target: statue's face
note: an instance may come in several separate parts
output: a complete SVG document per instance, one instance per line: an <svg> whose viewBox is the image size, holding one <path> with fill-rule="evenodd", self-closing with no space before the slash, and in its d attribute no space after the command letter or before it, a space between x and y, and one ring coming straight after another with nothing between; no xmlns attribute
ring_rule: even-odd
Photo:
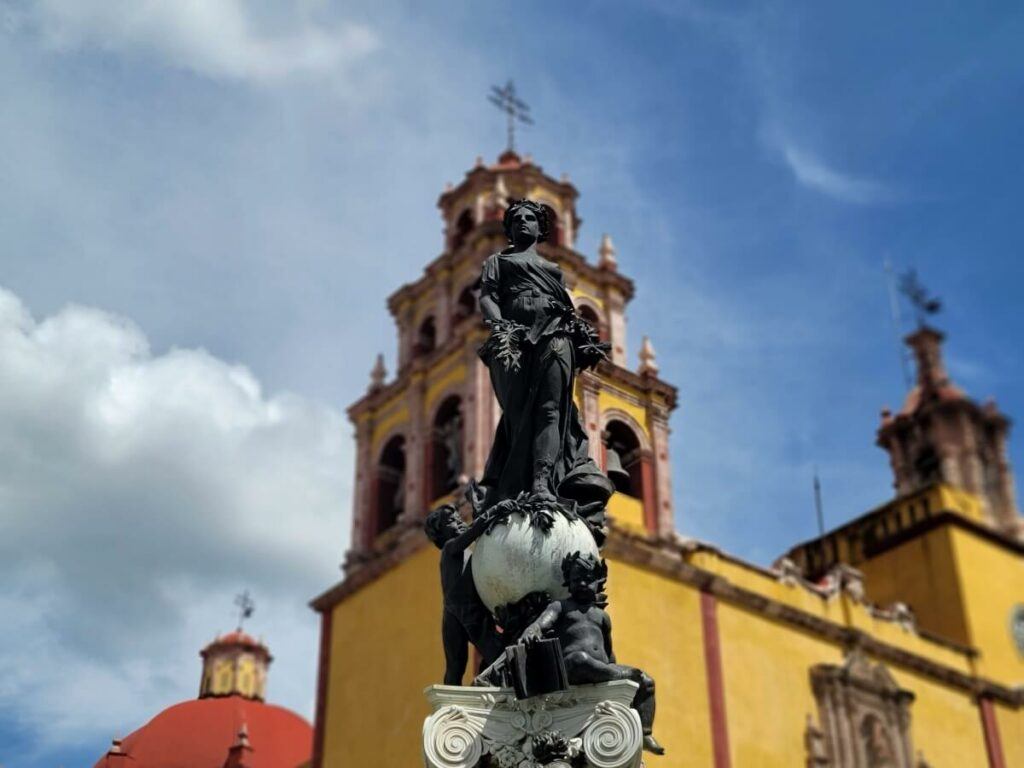
<svg viewBox="0 0 1024 768"><path fill-rule="evenodd" d="M521 206L514 211L511 217L510 226L512 241L515 244L536 242L540 234L540 223L537 214L527 206Z"/></svg>
<svg viewBox="0 0 1024 768"><path fill-rule="evenodd" d="M595 599L600 587L600 577L592 569L586 568L577 568L570 575L568 588L571 594L577 599L583 601L589 601Z"/></svg>

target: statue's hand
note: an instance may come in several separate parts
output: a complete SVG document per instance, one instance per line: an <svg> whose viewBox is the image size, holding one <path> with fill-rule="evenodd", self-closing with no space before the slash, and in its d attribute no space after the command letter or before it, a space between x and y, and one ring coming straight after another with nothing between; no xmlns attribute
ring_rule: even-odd
<svg viewBox="0 0 1024 768"><path fill-rule="evenodd" d="M535 643L543 638L543 632L538 624L534 623L529 626L525 629L520 637L520 642L529 645Z"/></svg>
<svg viewBox="0 0 1024 768"><path fill-rule="evenodd" d="M514 500L508 499L500 501L492 507L491 514L498 520L504 519L517 510L518 506Z"/></svg>

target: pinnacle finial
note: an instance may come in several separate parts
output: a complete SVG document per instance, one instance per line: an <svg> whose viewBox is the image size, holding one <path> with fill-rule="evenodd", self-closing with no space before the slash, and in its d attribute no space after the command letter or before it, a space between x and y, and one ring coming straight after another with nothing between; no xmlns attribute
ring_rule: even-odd
<svg viewBox="0 0 1024 768"><path fill-rule="evenodd" d="M385 367L383 354L378 354L373 368L370 375L370 382L369 391L376 391L382 388L386 380L387 372Z"/></svg>
<svg viewBox="0 0 1024 768"><path fill-rule="evenodd" d="M235 741L228 749L227 758L223 764L223 768L251 768L252 764L252 757L251 753L255 751L249 740L247 724L243 721L238 733Z"/></svg>
<svg viewBox="0 0 1024 768"><path fill-rule="evenodd" d="M599 257L598 264L599 267L611 270L617 270L616 249L609 234L605 233L602 237L598 253Z"/></svg>
<svg viewBox="0 0 1024 768"><path fill-rule="evenodd" d="M637 372L642 375L656 375L659 371L659 367L656 360L656 352L648 336L644 335L639 353L640 364Z"/></svg>
<svg viewBox="0 0 1024 768"><path fill-rule="evenodd" d="M238 732L235 747L248 748L251 746L249 741L247 723L243 722Z"/></svg>

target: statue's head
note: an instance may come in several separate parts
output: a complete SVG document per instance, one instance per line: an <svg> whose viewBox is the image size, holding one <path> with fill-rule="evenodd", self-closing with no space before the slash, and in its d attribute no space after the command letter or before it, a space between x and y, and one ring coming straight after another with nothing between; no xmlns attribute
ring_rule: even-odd
<svg viewBox="0 0 1024 768"><path fill-rule="evenodd" d="M517 244L525 242L529 243L542 242L547 239L550 231L550 220L547 208L539 203L526 199L512 201L506 210L503 220L504 231L510 243Z"/></svg>
<svg viewBox="0 0 1024 768"><path fill-rule="evenodd" d="M441 549L448 541L464 532L467 528L466 524L462 519L458 510L454 505L446 504L430 512L424 523L424 529L428 539Z"/></svg>
<svg viewBox="0 0 1024 768"><path fill-rule="evenodd" d="M562 563L563 584L574 598L581 600L593 601L602 594L607 580L607 565L603 559L576 551L564 557Z"/></svg>

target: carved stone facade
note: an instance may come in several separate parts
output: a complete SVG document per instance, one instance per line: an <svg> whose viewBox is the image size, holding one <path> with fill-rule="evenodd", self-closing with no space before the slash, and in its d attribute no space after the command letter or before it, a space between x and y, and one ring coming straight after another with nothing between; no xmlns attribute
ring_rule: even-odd
<svg viewBox="0 0 1024 768"><path fill-rule="evenodd" d="M818 706L819 726L809 720L805 735L808 752L807 765L834 768L916 768L910 730L910 708L915 695L900 688L883 664L872 664L860 651L853 651L844 665L817 665L811 669L811 683Z"/></svg>
<svg viewBox="0 0 1024 768"><path fill-rule="evenodd" d="M638 713L629 707L638 686L629 680L594 685L576 686L565 692L518 700L510 689L481 687L431 686L425 691L434 713L426 719L423 729L424 764L428 768L567 768L571 765L583 765L589 768L640 768L642 761L642 733Z"/></svg>

